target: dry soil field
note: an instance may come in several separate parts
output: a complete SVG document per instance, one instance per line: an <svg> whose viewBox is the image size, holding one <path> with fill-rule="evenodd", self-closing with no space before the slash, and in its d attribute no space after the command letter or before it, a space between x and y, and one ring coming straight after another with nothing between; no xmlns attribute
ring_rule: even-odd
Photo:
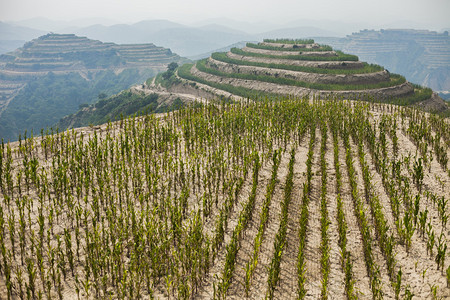
<svg viewBox="0 0 450 300"><path fill-rule="evenodd" d="M0 183L0 299L7 299L220 299L316 299L320 298L337 299L444 299L449 297L450 261L447 257L450 175L446 161L450 153L450 126L447 121L412 109L376 104L288 99L278 102L246 102L216 105L197 104L183 110L163 115L139 117L92 128L85 128L2 145Z"/></svg>

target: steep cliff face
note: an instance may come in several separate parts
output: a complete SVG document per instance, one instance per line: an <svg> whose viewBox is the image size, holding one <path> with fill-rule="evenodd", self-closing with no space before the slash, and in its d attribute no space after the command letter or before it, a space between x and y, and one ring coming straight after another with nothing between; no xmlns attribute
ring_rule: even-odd
<svg viewBox="0 0 450 300"><path fill-rule="evenodd" d="M410 81L419 84L427 86L437 91L450 91L450 39L448 32L440 33L424 30L382 30L378 31L370 30L364 30L341 39L331 38L316 38L317 41L329 44L337 49L358 55L361 59L371 63L379 64L384 66L390 71L404 75Z"/></svg>

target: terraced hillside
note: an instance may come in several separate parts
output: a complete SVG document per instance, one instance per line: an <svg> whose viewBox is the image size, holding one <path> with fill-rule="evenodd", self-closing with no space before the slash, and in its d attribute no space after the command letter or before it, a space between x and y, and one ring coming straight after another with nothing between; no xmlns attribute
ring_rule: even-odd
<svg viewBox="0 0 450 300"><path fill-rule="evenodd" d="M81 71L86 70L116 67L129 67L130 65L137 66L135 62L139 62L138 66L142 68L149 67L163 67L169 63L181 59L178 55L174 54L168 49L149 44L117 45L113 43L106 43L70 34L48 34L37 39L28 42L22 47L13 52L5 54L0 56L0 61L3 62L2 71L1 75L10 72L21 72L32 73L50 71L56 72L61 71L67 72L77 70Z"/></svg>
<svg viewBox="0 0 450 300"><path fill-rule="evenodd" d="M450 173L448 162L450 151L450 124L448 120L410 108L377 103L351 102L340 99L312 102L306 97L273 101L244 101L236 103L197 104L171 113L126 119L96 127L79 128L55 135L48 133L41 137L0 145L0 295L10 298L119 299L449 299L450 263L447 246L450 241L448 231Z"/></svg>
<svg viewBox="0 0 450 300"><path fill-rule="evenodd" d="M81 103L90 103L96 99L98 94L112 91L114 94L166 69L167 65L172 62L186 61L166 48L158 47L152 44L120 45L92 40L71 34L48 34L29 42L15 51L0 56L0 113L7 122L0 122L0 137L11 139L17 139L18 134L26 130L40 130L40 127L52 126L64 115L75 112ZM26 103L28 99L35 97L39 99L49 99L48 95L40 93L35 95L31 89L23 89L30 83L37 85L34 90L47 83L46 76L66 76L68 87L75 86L80 90L80 79L85 81L88 92L83 95L68 96L61 94L56 98L69 100L71 106L69 110L62 110L58 113L46 112L45 114L50 115L49 123L39 123L34 121L42 116L32 116L32 112L22 119L17 119L18 112L32 106L36 101L32 103ZM12 100L22 92L23 97L15 98L17 103L7 110ZM38 110L49 105L42 103L32 110ZM68 106L63 100L61 107ZM51 98L50 102L60 100ZM58 91L50 93L56 95ZM6 110L6 115L2 114ZM29 126L21 126L25 124Z"/></svg>
<svg viewBox="0 0 450 300"><path fill-rule="evenodd" d="M447 32L439 33L433 31L421 30L410 30L393 29L380 31L370 30L365 30L355 33L344 38L317 38L321 42L329 44L336 48L346 52L354 53L364 60L373 63L381 64L390 70L399 73L403 75L412 82L427 86L436 91L440 91L450 93L450 37Z"/></svg>
<svg viewBox="0 0 450 300"><path fill-rule="evenodd" d="M396 99L397 102L412 103L425 100L431 98L431 89L422 89L407 82L403 76L392 74L377 65L372 65L359 61L357 56L346 54L339 51L334 51L330 46L321 46L313 41L289 40L269 41L257 44L248 43L243 49L232 48L228 53L214 53L207 59L198 61L195 65L185 65L178 70L178 75L182 78L204 84L236 94L243 96L256 93L276 94L297 96L322 97L333 95L349 99L371 98L382 99Z"/></svg>

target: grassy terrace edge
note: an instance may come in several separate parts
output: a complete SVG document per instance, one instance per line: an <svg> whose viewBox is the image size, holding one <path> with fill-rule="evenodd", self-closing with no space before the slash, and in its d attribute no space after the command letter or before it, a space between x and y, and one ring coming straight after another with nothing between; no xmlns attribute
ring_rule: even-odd
<svg viewBox="0 0 450 300"><path fill-rule="evenodd" d="M397 86L406 82L406 80L403 76L396 74L391 74L391 80L386 82L381 82L373 84L362 84L358 85L352 84L324 84L304 82L286 78L275 77L271 76L236 73L228 73L219 71L215 69L209 68L205 65L206 59L204 59L197 62L196 66L198 70L209 74L223 77L259 81L283 85L294 86L324 91L336 91L359 90L365 90Z"/></svg>
<svg viewBox="0 0 450 300"><path fill-rule="evenodd" d="M321 45L320 48L285 48L273 46L257 44L248 42L246 45L247 47L257 49L272 50L277 51L281 51L302 52L309 52L313 51L314 52L327 51L331 51L333 50L331 46L325 45Z"/></svg>
<svg viewBox="0 0 450 300"><path fill-rule="evenodd" d="M190 71L194 64L184 64L178 68L178 76L184 79L193 81L213 87L230 93L238 96L252 98L257 99L274 98L278 98L282 95L277 94L254 90L242 87L237 87L232 85L219 83L208 81L202 78L193 75Z"/></svg>
<svg viewBox="0 0 450 300"><path fill-rule="evenodd" d="M312 44L314 43L314 39L292 39L283 38L279 39L263 39L264 42L269 43L275 43L292 44Z"/></svg>
<svg viewBox="0 0 450 300"><path fill-rule="evenodd" d="M324 56L326 57L318 56L314 56L292 55L287 55L283 56L264 54L259 53L247 52L241 49L237 48L231 48L230 51L235 54L239 55L257 57L269 58L282 59L296 60L307 61L359 61L359 58L355 55L346 54L340 51L336 51L337 56Z"/></svg>
<svg viewBox="0 0 450 300"><path fill-rule="evenodd" d="M279 94L263 92L264 91L257 91L242 87L237 87L227 84L221 84L205 80L190 73L190 71L194 64L184 64L178 68L178 76L184 79L193 81L213 87L233 94L238 96L251 98L256 100L261 99L280 99L280 97L288 97ZM425 88L419 85L414 85L415 90L414 94L404 97L393 97L385 99L381 99L368 95L363 95L361 98L362 101L368 102L385 103L403 106L412 105L428 99L432 96L432 90L429 88Z"/></svg>
<svg viewBox="0 0 450 300"><path fill-rule="evenodd" d="M231 64L250 66L262 67L287 70L310 73L325 74L342 74L346 75L357 74L364 74L377 72L385 70L384 68L378 65L372 64L363 63L365 67L357 69L329 69L313 67L299 66L288 65L271 63L265 63L245 61L231 58L227 56L225 52L216 52L211 54L212 58L219 61Z"/></svg>

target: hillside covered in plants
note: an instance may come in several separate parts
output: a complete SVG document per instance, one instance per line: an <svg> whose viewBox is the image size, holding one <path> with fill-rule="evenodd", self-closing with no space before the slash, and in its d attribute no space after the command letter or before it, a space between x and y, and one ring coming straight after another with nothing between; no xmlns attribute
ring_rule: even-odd
<svg viewBox="0 0 450 300"><path fill-rule="evenodd" d="M450 262L447 258L450 172L448 162L450 151L450 124L448 120L411 108L371 102L348 101L336 98L325 101L285 97L277 100L210 103L197 103L173 112L125 119L99 126L74 129L61 133L43 132L41 137L23 139L0 146L0 294L8 298L112 299L264 299L441 299L450 297Z"/></svg>

